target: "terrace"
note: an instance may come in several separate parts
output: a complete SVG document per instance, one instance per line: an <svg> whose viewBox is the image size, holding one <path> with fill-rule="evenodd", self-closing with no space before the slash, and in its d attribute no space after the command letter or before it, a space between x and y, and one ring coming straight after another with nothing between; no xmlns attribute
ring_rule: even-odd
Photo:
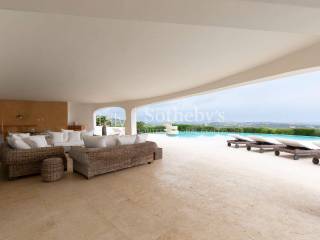
<svg viewBox="0 0 320 240"><path fill-rule="evenodd" d="M173 0L165 1L128 0L122 1L35 0L31 1L3 0L0 4L0 89L1 153L0 208L0 240L17 239L156 239L318 239L320 234L317 227L319 220L318 200L320 196L318 167L311 164L310 158L294 161L286 156L276 158L273 152L259 153L227 147L225 137L187 139L166 137L160 134L150 135L147 143L142 135L137 135L137 108L150 104L293 75L318 70L320 65L320 39L319 35L320 5L317 1L220 0L188 1ZM96 111L110 107L121 107L125 113L124 127L126 136L113 138L90 136L96 124ZM28 134L10 138L5 138L12 133Z"/></svg>
<svg viewBox="0 0 320 240"><path fill-rule="evenodd" d="M59 182L43 184L40 176L26 178L9 182L0 181L1 238L6 239L56 239L60 238L79 239L208 239L216 238L245 239L316 239L320 234L318 226L319 219L318 200L320 196L318 183L320 179L319 169L306 160L294 161L287 158L276 158L273 153L260 154L240 149L227 148L224 139L217 138L197 139L185 139L169 138L159 135L151 138L165 149L163 159L152 164L100 176L88 181L81 176L70 174Z"/></svg>

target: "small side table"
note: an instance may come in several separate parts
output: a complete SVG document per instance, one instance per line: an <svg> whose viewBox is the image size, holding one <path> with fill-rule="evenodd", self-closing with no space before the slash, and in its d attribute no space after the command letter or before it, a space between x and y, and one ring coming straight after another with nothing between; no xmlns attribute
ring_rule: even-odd
<svg viewBox="0 0 320 240"><path fill-rule="evenodd" d="M163 151L163 149L161 148L157 148L154 154L154 160L157 160L162 159Z"/></svg>
<svg viewBox="0 0 320 240"><path fill-rule="evenodd" d="M49 159L45 159L42 163L41 173L42 179L45 182L52 182L60 180L63 177L64 173L64 169L63 160L60 158L47 158Z"/></svg>

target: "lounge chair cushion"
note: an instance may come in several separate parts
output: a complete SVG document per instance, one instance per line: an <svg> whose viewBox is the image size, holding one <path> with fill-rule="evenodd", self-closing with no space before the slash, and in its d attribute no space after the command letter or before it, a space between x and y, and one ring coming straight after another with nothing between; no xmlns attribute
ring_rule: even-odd
<svg viewBox="0 0 320 240"><path fill-rule="evenodd" d="M257 142L266 143L277 145L282 143L277 140L272 138L259 136L250 136L250 138Z"/></svg>
<svg viewBox="0 0 320 240"><path fill-rule="evenodd" d="M251 139L251 138L239 135L231 135L231 137L235 138L235 139L249 142L253 142L254 140Z"/></svg>
<svg viewBox="0 0 320 240"><path fill-rule="evenodd" d="M309 141L300 141L296 140L282 139L276 139L280 142L288 146L300 148L304 148L312 150L320 150L320 146L315 145L313 142Z"/></svg>
<svg viewBox="0 0 320 240"><path fill-rule="evenodd" d="M320 147L320 141L314 141L313 144L315 144L315 145Z"/></svg>

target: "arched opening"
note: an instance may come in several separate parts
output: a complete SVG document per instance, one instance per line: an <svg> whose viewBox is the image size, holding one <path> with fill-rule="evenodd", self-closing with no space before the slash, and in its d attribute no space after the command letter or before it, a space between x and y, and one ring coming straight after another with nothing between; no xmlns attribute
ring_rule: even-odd
<svg viewBox="0 0 320 240"><path fill-rule="evenodd" d="M125 133L125 129L126 113L124 108L120 107L105 107L107 108L102 108L95 111L94 114L94 131L95 135L124 135Z"/></svg>

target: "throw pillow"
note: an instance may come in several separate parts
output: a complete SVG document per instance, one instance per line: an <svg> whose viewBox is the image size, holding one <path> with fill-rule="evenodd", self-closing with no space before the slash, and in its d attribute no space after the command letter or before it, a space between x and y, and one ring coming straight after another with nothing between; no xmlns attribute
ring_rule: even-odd
<svg viewBox="0 0 320 240"><path fill-rule="evenodd" d="M48 132L49 135L52 142L52 144L54 144L64 142L64 133L60 132Z"/></svg>
<svg viewBox="0 0 320 240"><path fill-rule="evenodd" d="M69 132L73 132L73 130L71 130L61 129L62 134L63 132L64 140L63 138L64 142L67 142L69 137Z"/></svg>
<svg viewBox="0 0 320 240"><path fill-rule="evenodd" d="M82 141L81 136L81 132L77 131L71 131L73 132L69 132L68 135L68 142L78 142Z"/></svg>
<svg viewBox="0 0 320 240"><path fill-rule="evenodd" d="M106 146L108 147L112 147L117 145L117 142L118 136L117 136L111 135L113 136L104 136L106 142Z"/></svg>
<svg viewBox="0 0 320 240"><path fill-rule="evenodd" d="M15 149L31 149L31 146L29 145L20 138L16 138L18 139L13 139L13 144Z"/></svg>
<svg viewBox="0 0 320 240"><path fill-rule="evenodd" d="M49 147L49 146L46 140L46 136L42 135L37 135L39 136L32 136L25 138L23 138L23 141L27 143L27 144L31 146L31 148L36 148Z"/></svg>
<svg viewBox="0 0 320 240"><path fill-rule="evenodd" d="M136 135L127 135L123 136L119 136L117 140L119 145L127 145L134 144L136 140Z"/></svg>
<svg viewBox="0 0 320 240"><path fill-rule="evenodd" d="M26 138L24 137L29 137L30 135L30 133L9 133L9 136L15 137Z"/></svg>
<svg viewBox="0 0 320 240"><path fill-rule="evenodd" d="M146 134L138 134L136 137L135 143L145 143L147 139L148 135Z"/></svg>
<svg viewBox="0 0 320 240"><path fill-rule="evenodd" d="M84 136L83 139L85 147L90 148L102 148L106 147L106 141L105 137L97 136Z"/></svg>

